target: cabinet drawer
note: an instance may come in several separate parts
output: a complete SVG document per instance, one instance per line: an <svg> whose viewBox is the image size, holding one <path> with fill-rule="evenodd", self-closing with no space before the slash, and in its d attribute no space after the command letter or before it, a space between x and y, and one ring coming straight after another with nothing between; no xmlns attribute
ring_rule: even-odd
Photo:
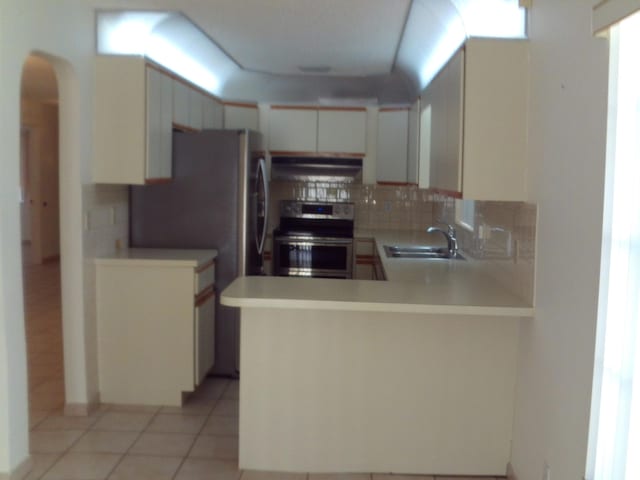
<svg viewBox="0 0 640 480"><path fill-rule="evenodd" d="M195 289L196 295L200 294L204 289L214 284L215 282L215 260L212 260L198 267L195 271Z"/></svg>

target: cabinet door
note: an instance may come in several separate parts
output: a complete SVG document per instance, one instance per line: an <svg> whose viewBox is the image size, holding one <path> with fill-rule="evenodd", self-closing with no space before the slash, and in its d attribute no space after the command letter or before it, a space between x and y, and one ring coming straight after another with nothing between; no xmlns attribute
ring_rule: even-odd
<svg viewBox="0 0 640 480"><path fill-rule="evenodd" d="M145 179L165 179L171 177L172 141L173 79L152 68L147 68L147 110L146 114L147 122L147 142Z"/></svg>
<svg viewBox="0 0 640 480"><path fill-rule="evenodd" d="M318 131L317 148L318 152L355 153L361 153L364 157L366 150L366 125L367 121L365 109L360 110L340 110L320 109L318 113Z"/></svg>
<svg viewBox="0 0 640 480"><path fill-rule="evenodd" d="M190 87L181 81L177 80L173 80L173 122L179 126L188 127L190 118L189 117L190 91L191 91Z"/></svg>
<svg viewBox="0 0 640 480"><path fill-rule="evenodd" d="M407 158L407 182L413 184L418 184L419 158L420 138L420 101L418 98L409 111L408 122L408 135Z"/></svg>
<svg viewBox="0 0 640 480"><path fill-rule="evenodd" d="M284 108L272 107L269 116L269 150L274 151L307 152L315 152L317 147L317 139L318 113L316 109L308 109Z"/></svg>
<svg viewBox="0 0 640 480"><path fill-rule="evenodd" d="M201 130L203 123L203 117L204 95L200 92L194 89L190 89L189 94L189 121L188 126L196 130Z"/></svg>
<svg viewBox="0 0 640 480"><path fill-rule="evenodd" d="M388 111L380 110L378 118L377 166L377 180L385 182L407 182L407 156L408 134L408 124L409 114L408 110L394 110Z"/></svg>
<svg viewBox="0 0 640 480"><path fill-rule="evenodd" d="M203 103L203 129L219 129L223 128L223 117L224 107L219 101L212 97L206 96L205 95Z"/></svg>
<svg viewBox="0 0 640 480"><path fill-rule="evenodd" d="M214 359L215 351L214 347L215 337L215 294L213 288L207 293L203 294L196 302L195 315L195 335L194 384L199 385L214 365Z"/></svg>
<svg viewBox="0 0 640 480"><path fill-rule="evenodd" d="M251 106L224 105L224 129L246 129L258 131L259 127L259 115L257 107Z"/></svg>
<svg viewBox="0 0 640 480"><path fill-rule="evenodd" d="M462 115L463 105L464 51L460 50L441 71L428 88L431 108L430 187L451 192L461 192L462 162Z"/></svg>
<svg viewBox="0 0 640 480"><path fill-rule="evenodd" d="M528 42L520 40L494 39L470 39L466 46L465 72L464 155L463 198L480 200L521 201L526 200L527 145L527 98L529 75Z"/></svg>

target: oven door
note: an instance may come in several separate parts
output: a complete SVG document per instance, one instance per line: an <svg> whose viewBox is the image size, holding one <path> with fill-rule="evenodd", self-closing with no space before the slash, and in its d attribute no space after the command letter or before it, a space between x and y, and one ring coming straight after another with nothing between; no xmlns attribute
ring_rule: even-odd
<svg viewBox="0 0 640 480"><path fill-rule="evenodd" d="M274 239L274 254L273 258L274 276L290 276L336 278L352 278L352 265L353 243L352 238L322 238L310 236L279 236Z"/></svg>

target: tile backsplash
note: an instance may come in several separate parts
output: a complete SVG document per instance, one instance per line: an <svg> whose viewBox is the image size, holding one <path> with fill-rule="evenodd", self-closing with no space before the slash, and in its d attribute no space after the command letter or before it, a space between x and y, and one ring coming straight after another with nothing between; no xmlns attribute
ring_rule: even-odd
<svg viewBox="0 0 640 480"><path fill-rule="evenodd" d="M426 228L432 221L433 204L432 195L428 191L419 189L415 186L392 186L352 184L325 182L301 182L271 181L270 231L277 226L279 219L279 200L327 201L332 202L353 202L355 207L355 229L375 229L414 230Z"/></svg>
<svg viewBox="0 0 640 480"><path fill-rule="evenodd" d="M534 290L535 250L537 215L537 205L523 202L506 202L459 200L437 195L434 199L434 221L442 223L456 225L459 247L473 261L481 262L484 270L506 288L527 301L533 304ZM464 209L469 217L470 224L460 225L460 212Z"/></svg>
<svg viewBox="0 0 640 480"><path fill-rule="evenodd" d="M479 262L482 269L507 289L528 302L533 304L537 205L521 202L506 202L457 200L412 186L367 185L324 182L303 182L271 181L269 233L279 224L279 200L327 201L334 202L353 202L355 207L355 230L423 230L428 226L440 223L455 225L457 230L459 246L470 261ZM462 209L468 224L462 225Z"/></svg>

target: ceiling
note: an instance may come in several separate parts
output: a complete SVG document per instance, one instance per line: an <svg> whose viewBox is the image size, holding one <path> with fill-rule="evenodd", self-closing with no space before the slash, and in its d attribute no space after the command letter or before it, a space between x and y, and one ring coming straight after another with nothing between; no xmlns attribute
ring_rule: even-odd
<svg viewBox="0 0 640 480"><path fill-rule="evenodd" d="M392 70L411 2L407 0L301 0L253 1L219 0L216 4L216 15L198 15L195 22L206 32L244 69L274 74L302 74L301 67L330 67L329 75L355 76L389 74Z"/></svg>
<svg viewBox="0 0 640 480"><path fill-rule="evenodd" d="M146 29L146 42L137 53L146 55L198 83L199 79L179 71L185 65L167 51L182 51L191 65L209 71L208 78L200 85L213 93L230 100L294 103L316 103L321 102L398 104L411 102L468 36L522 36L524 31L524 15L516 0L180 0L95 0L103 16L113 15L112 24L122 26L127 11L156 12ZM125 50L132 48L128 37L125 42Z"/></svg>

